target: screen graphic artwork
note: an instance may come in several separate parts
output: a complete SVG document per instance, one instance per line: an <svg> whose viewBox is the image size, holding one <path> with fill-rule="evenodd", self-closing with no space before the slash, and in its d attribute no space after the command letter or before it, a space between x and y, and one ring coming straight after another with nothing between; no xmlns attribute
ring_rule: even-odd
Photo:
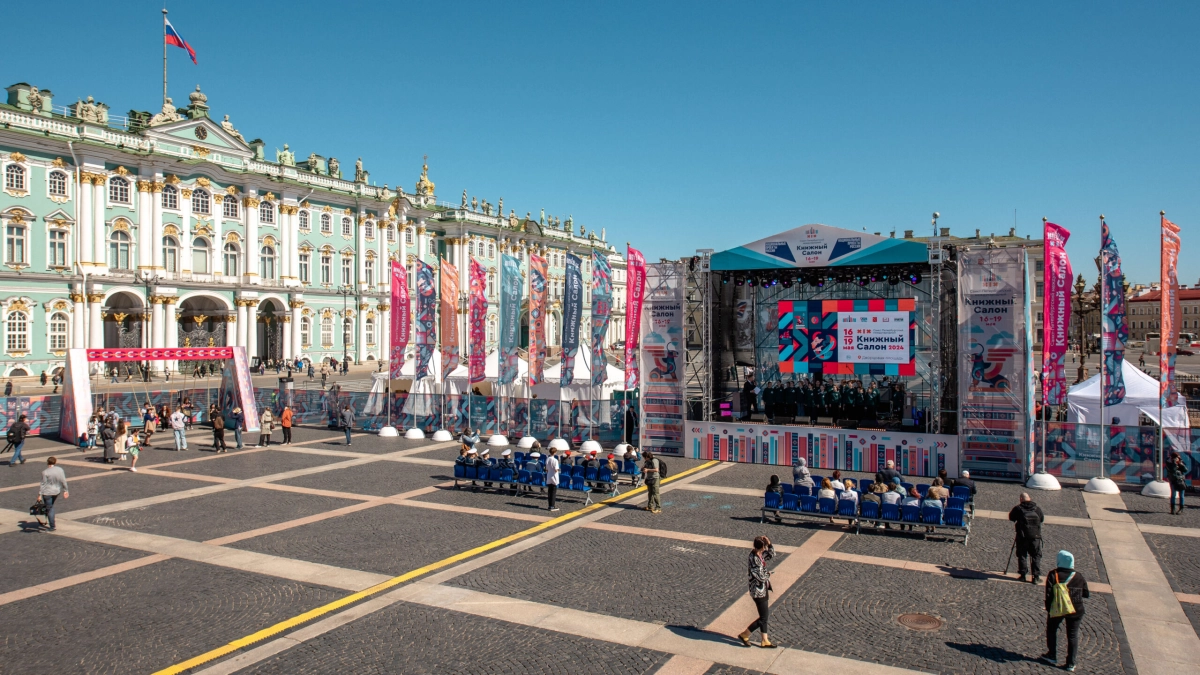
<svg viewBox="0 0 1200 675"><path fill-rule="evenodd" d="M778 305L779 367L781 373L861 374L915 376L915 298L868 300L779 301Z"/></svg>

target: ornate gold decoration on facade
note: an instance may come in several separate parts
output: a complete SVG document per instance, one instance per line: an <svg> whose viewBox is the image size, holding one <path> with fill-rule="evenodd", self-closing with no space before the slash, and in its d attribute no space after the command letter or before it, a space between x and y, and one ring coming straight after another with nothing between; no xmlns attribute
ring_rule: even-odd
<svg viewBox="0 0 1200 675"><path fill-rule="evenodd" d="M236 323L236 315L234 314L229 314L224 317L225 322L228 323Z"/></svg>
<svg viewBox="0 0 1200 675"><path fill-rule="evenodd" d="M291 321L291 317L289 314L285 314L280 317L280 320L284 323L290 323Z"/></svg>
<svg viewBox="0 0 1200 675"><path fill-rule="evenodd" d="M155 193L161 193L164 189L165 186L163 182L159 181L152 181L152 191Z"/></svg>
<svg viewBox="0 0 1200 675"><path fill-rule="evenodd" d="M121 176L127 176L130 172L123 166L118 166L115 170L116 173Z"/></svg>
<svg viewBox="0 0 1200 675"><path fill-rule="evenodd" d="M288 302L291 309L297 309L305 307L305 302L302 300L292 300Z"/></svg>
<svg viewBox="0 0 1200 675"><path fill-rule="evenodd" d="M112 226L112 230L117 231L130 232L131 226L129 222L123 218L119 218L113 222Z"/></svg>
<svg viewBox="0 0 1200 675"><path fill-rule="evenodd" d="M385 312L390 311L390 305L386 304L381 304L377 307L381 312Z"/></svg>
<svg viewBox="0 0 1200 675"><path fill-rule="evenodd" d="M416 230L416 233L418 236L423 235L427 232L427 228L424 226L418 226Z"/></svg>
<svg viewBox="0 0 1200 675"><path fill-rule="evenodd" d="M262 198L267 201L273 201L275 200L275 196L272 192L268 191Z"/></svg>
<svg viewBox="0 0 1200 675"><path fill-rule="evenodd" d="M129 316L125 313L118 313L120 312L111 314L111 316L116 322L121 323Z"/></svg>
<svg viewBox="0 0 1200 675"><path fill-rule="evenodd" d="M68 307L66 301L58 300L53 305L53 310L66 310Z"/></svg>
<svg viewBox="0 0 1200 675"><path fill-rule="evenodd" d="M209 178L202 176L196 179L196 184L202 187L207 188L211 186L211 182Z"/></svg>
<svg viewBox="0 0 1200 675"><path fill-rule="evenodd" d="M347 215L353 215L353 212L351 208L347 207L344 210L344 214Z"/></svg>
<svg viewBox="0 0 1200 675"><path fill-rule="evenodd" d="M193 192L193 190L189 188L181 188L180 191L183 198L187 200L191 199Z"/></svg>
<svg viewBox="0 0 1200 675"><path fill-rule="evenodd" d="M56 157L51 163L51 165L57 168L62 168L66 166L65 160L61 157Z"/></svg>
<svg viewBox="0 0 1200 675"><path fill-rule="evenodd" d="M370 306L366 303L364 302L359 304L359 310L362 311L368 310Z"/></svg>
<svg viewBox="0 0 1200 675"><path fill-rule="evenodd" d="M435 189L435 185L428 177L428 167L427 162L423 164L421 175L416 184L416 194L419 196L433 196ZM427 155L425 159L427 160Z"/></svg>
<svg viewBox="0 0 1200 675"><path fill-rule="evenodd" d="M137 181L136 185L138 192L145 193L149 193L153 190L153 185L152 181Z"/></svg>
<svg viewBox="0 0 1200 675"><path fill-rule="evenodd" d="M202 235L211 236L212 230L208 226L204 224L199 224L194 232L198 235Z"/></svg>
<svg viewBox="0 0 1200 675"><path fill-rule="evenodd" d="M210 151L209 149L202 146L192 145L191 148L196 155L203 159L209 155Z"/></svg>
<svg viewBox="0 0 1200 675"><path fill-rule="evenodd" d="M328 308L326 308L321 311L321 318L333 318L333 311Z"/></svg>
<svg viewBox="0 0 1200 675"><path fill-rule="evenodd" d="M249 208L257 208L260 204L260 200L257 198L252 196L248 196L243 199L243 205Z"/></svg>
<svg viewBox="0 0 1200 675"><path fill-rule="evenodd" d="M165 177L165 184L178 185L181 181L175 174L171 174Z"/></svg>
<svg viewBox="0 0 1200 675"><path fill-rule="evenodd" d="M173 224L168 223L164 226L163 233L165 235L180 235L180 230Z"/></svg>
<svg viewBox="0 0 1200 675"><path fill-rule="evenodd" d="M240 237L237 232L231 231L226 234L225 239L226 243L236 243L240 242Z"/></svg>
<svg viewBox="0 0 1200 675"><path fill-rule="evenodd" d="M263 245L272 246L276 244L276 241L272 235L266 235L262 240Z"/></svg>
<svg viewBox="0 0 1200 675"><path fill-rule="evenodd" d="M238 194L238 190L237 186L231 185L226 188L226 194L233 196Z"/></svg>
<svg viewBox="0 0 1200 675"><path fill-rule="evenodd" d="M164 303L169 306L175 304L178 300L178 296L164 296Z"/></svg>
<svg viewBox="0 0 1200 675"><path fill-rule="evenodd" d="M367 312L366 317L368 319L375 319L376 315L375 311L372 310Z"/></svg>
<svg viewBox="0 0 1200 675"><path fill-rule="evenodd" d="M105 293L95 293L93 294L88 294L87 299L89 303L102 303L105 299Z"/></svg>
<svg viewBox="0 0 1200 675"><path fill-rule="evenodd" d="M73 293L69 295L71 301L75 303L80 303L84 301L85 296L82 294Z"/></svg>
<svg viewBox="0 0 1200 675"><path fill-rule="evenodd" d="M9 161L17 163L22 163L26 161L27 157L18 151L15 151L9 154Z"/></svg>
<svg viewBox="0 0 1200 675"><path fill-rule="evenodd" d="M325 213L331 213L333 210L331 206L330 205L326 205L322 207L321 211Z"/></svg>

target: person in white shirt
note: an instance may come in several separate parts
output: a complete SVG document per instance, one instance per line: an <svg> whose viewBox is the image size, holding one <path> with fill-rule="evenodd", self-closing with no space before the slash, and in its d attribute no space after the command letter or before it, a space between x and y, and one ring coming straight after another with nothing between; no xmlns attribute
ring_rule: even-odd
<svg viewBox="0 0 1200 675"><path fill-rule="evenodd" d="M549 449L545 467L545 479L547 490L548 507L549 511L554 512L560 511L555 504L556 494L559 483L559 460L557 456L558 449L553 447Z"/></svg>
<svg viewBox="0 0 1200 675"><path fill-rule="evenodd" d="M846 487L842 481L840 471L834 470L830 481L832 488L836 491L841 491L846 489Z"/></svg>
<svg viewBox="0 0 1200 675"><path fill-rule="evenodd" d="M182 411L177 409L169 416L169 422L173 432L177 452L183 450L187 450L187 440L185 434L187 418Z"/></svg>

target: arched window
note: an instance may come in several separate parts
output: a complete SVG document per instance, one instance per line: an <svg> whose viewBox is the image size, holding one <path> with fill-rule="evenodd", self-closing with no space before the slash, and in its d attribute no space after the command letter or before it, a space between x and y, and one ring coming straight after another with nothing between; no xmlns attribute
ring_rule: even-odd
<svg viewBox="0 0 1200 675"><path fill-rule="evenodd" d="M26 173L24 167L16 164L9 164L5 170L5 189L21 191L26 190Z"/></svg>
<svg viewBox="0 0 1200 675"><path fill-rule="evenodd" d="M364 277L363 282L369 287L374 286L374 273L375 265L374 260L369 259L364 262Z"/></svg>
<svg viewBox="0 0 1200 675"><path fill-rule="evenodd" d="M27 230L25 226L9 223L5 229L5 262L11 264L23 264L27 262L26 257L28 246L28 239Z"/></svg>
<svg viewBox="0 0 1200 675"><path fill-rule="evenodd" d="M28 351L30 342L29 335L29 319L27 313L20 311L14 311L7 314L6 325L6 351Z"/></svg>
<svg viewBox="0 0 1200 675"><path fill-rule="evenodd" d="M164 236L162 241L163 249L163 256L165 271L171 273L175 273L179 271L179 244L177 239L172 236Z"/></svg>
<svg viewBox="0 0 1200 675"><path fill-rule="evenodd" d="M353 227L352 220L348 217L342 217L342 232L343 236L351 236L353 233Z"/></svg>
<svg viewBox="0 0 1200 675"><path fill-rule="evenodd" d="M321 226L321 232L327 234L332 233L332 221L331 216L327 213L323 213L320 218Z"/></svg>
<svg viewBox="0 0 1200 675"><path fill-rule="evenodd" d="M223 206L223 218L238 219L239 217L239 208L237 200L234 195L226 195L222 202Z"/></svg>
<svg viewBox="0 0 1200 675"><path fill-rule="evenodd" d="M66 197L67 193L68 177L66 172L56 170L49 173L48 180L48 191L51 196Z"/></svg>
<svg viewBox="0 0 1200 675"><path fill-rule="evenodd" d="M366 344L374 346L376 342L375 334L376 336L375 327L375 319L371 318L366 318L365 322Z"/></svg>
<svg viewBox="0 0 1200 675"><path fill-rule="evenodd" d="M302 347L311 347L311 322L310 318L306 316L302 316L300 320L300 338Z"/></svg>
<svg viewBox="0 0 1200 675"><path fill-rule="evenodd" d="M373 239L375 236L375 227L373 221L367 221L364 225L364 236L368 239Z"/></svg>
<svg viewBox="0 0 1200 675"><path fill-rule="evenodd" d="M67 267L67 240L68 234L66 230L52 229L48 231L48 265L53 268Z"/></svg>
<svg viewBox="0 0 1200 675"><path fill-rule="evenodd" d="M428 249L429 254L435 256L438 254L438 243L436 239L430 239Z"/></svg>
<svg viewBox="0 0 1200 675"><path fill-rule="evenodd" d="M343 326L343 344L347 346L352 346L354 342L353 320L347 316L342 322Z"/></svg>
<svg viewBox="0 0 1200 675"><path fill-rule="evenodd" d="M488 244L488 259L495 259L495 248L494 244Z"/></svg>
<svg viewBox="0 0 1200 675"><path fill-rule="evenodd" d="M394 229L391 225L387 225L383 228L386 230L387 243L393 243L395 240L395 233Z"/></svg>
<svg viewBox="0 0 1200 675"><path fill-rule="evenodd" d="M49 319L49 347L50 351L62 351L67 349L68 341L68 315L62 312L54 312Z"/></svg>
<svg viewBox="0 0 1200 675"><path fill-rule="evenodd" d="M331 316L322 317L321 324L321 342L322 346L327 348L333 346L333 320Z"/></svg>
<svg viewBox="0 0 1200 675"><path fill-rule="evenodd" d="M412 227L407 227L405 230L405 245L412 245L414 240L414 233Z"/></svg>
<svg viewBox="0 0 1200 675"><path fill-rule="evenodd" d="M306 210L301 210L299 213L298 225L299 229L306 230L310 230L310 213Z"/></svg>
<svg viewBox="0 0 1200 675"><path fill-rule="evenodd" d="M227 276L239 276L239 248L237 244L230 242L223 247L223 273Z"/></svg>
<svg viewBox="0 0 1200 675"><path fill-rule="evenodd" d="M195 189L192 194L192 209L193 213L207 215L211 214L211 199L209 193L203 189Z"/></svg>
<svg viewBox="0 0 1200 675"><path fill-rule="evenodd" d="M495 318L489 318L487 326L487 333L486 338L489 343L495 340L496 330L496 322Z"/></svg>
<svg viewBox="0 0 1200 675"><path fill-rule="evenodd" d="M201 236L194 239L192 246L192 272L199 274L208 274L211 251L209 241Z"/></svg>
<svg viewBox="0 0 1200 675"><path fill-rule="evenodd" d="M264 201L259 204L259 218L261 223L268 224L275 224L275 206L270 202Z"/></svg>
<svg viewBox="0 0 1200 675"><path fill-rule="evenodd" d="M469 241L468 244L468 256L475 256L475 245L473 241Z"/></svg>
<svg viewBox="0 0 1200 675"><path fill-rule="evenodd" d="M109 201L115 203L130 204L130 184L128 180L119 176L110 178L109 184Z"/></svg>
<svg viewBox="0 0 1200 675"><path fill-rule="evenodd" d="M487 293L489 297L494 296L495 288L496 275L494 270L490 270L487 274Z"/></svg>
<svg viewBox="0 0 1200 675"><path fill-rule="evenodd" d="M354 276L354 261L352 257L343 255L341 269L342 277L342 283L345 285L353 285L355 281Z"/></svg>
<svg viewBox="0 0 1200 675"><path fill-rule="evenodd" d="M164 185L162 193L162 208L166 209L177 210L179 206L179 193L177 188L172 185Z"/></svg>
<svg viewBox="0 0 1200 675"><path fill-rule="evenodd" d="M260 274L263 279L269 279L273 280L275 277L276 257L275 250L272 246L263 246L260 251Z"/></svg>
<svg viewBox="0 0 1200 675"><path fill-rule="evenodd" d="M123 231L118 230L113 232L110 238L110 256L109 266L115 269L126 270L131 270L131 250L132 246L131 239L128 233Z"/></svg>

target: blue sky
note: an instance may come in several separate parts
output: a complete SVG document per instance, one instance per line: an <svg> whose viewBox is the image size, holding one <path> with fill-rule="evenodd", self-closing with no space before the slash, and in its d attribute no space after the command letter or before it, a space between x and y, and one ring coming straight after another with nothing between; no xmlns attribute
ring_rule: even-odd
<svg viewBox="0 0 1200 675"><path fill-rule="evenodd" d="M1101 212L1107 215L1123 254L1128 278L1140 282L1158 279L1157 213L1161 208L1183 228L1182 282L1200 281L1200 256L1187 255L1200 230L1198 144L1200 3L1055 2L519 3L208 2L170 4L172 24L198 50L198 67L175 47L170 52L171 92L177 103L201 83L217 118L226 113L248 138L262 137L270 150L289 142L299 158L313 151L351 164L360 154L374 181L412 189L425 153L441 199L458 203L462 190L523 213L542 210L607 232L611 242L632 241L651 258L685 256L701 246L721 250L811 221L873 231L928 230L932 210L957 234L1007 232L1015 223L1019 234L1039 234L1042 215L1074 231L1069 248L1076 269L1093 275ZM11 3L5 21L40 46L9 50L0 67L5 85L22 80L54 91L61 105L90 94L119 111L157 108L161 90L161 4L62 1L48 14L40 3Z"/></svg>

